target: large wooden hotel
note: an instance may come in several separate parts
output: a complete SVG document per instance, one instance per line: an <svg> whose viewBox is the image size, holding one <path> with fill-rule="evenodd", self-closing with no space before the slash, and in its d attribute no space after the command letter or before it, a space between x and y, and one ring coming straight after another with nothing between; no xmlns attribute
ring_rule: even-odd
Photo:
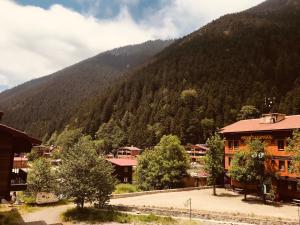
<svg viewBox="0 0 300 225"><path fill-rule="evenodd" d="M283 199L300 198L300 187L298 184L300 177L290 172L289 168L291 164L291 155L286 150L288 138L292 137L293 131L300 128L300 115L287 116L283 114L275 113L265 114L259 119L242 120L228 126L224 127L221 131L225 138L225 169L227 172L230 167L233 156L237 150L241 150L245 147L247 140L256 139L260 139L266 143L265 151L270 157L271 162L274 166L278 178L275 182L279 198ZM236 186L240 185L236 182L230 179L231 185Z"/></svg>

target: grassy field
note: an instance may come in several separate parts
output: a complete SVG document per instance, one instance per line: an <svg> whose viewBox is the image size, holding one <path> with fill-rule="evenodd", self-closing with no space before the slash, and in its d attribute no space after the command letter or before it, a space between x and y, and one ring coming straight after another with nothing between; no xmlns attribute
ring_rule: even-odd
<svg viewBox="0 0 300 225"><path fill-rule="evenodd" d="M92 208L86 208L82 209L75 208L68 210L62 214L63 221L68 222L81 222L90 223L107 222L128 223L149 224L172 225L179 225L183 224L188 225L197 225L197 222L187 221L178 221L170 217L166 217L158 216L152 214L148 215L135 215L123 213L112 211L106 211L98 209Z"/></svg>
<svg viewBox="0 0 300 225"><path fill-rule="evenodd" d="M129 184L117 184L115 189L114 194L120 194L127 193L131 193L140 191L135 185Z"/></svg>

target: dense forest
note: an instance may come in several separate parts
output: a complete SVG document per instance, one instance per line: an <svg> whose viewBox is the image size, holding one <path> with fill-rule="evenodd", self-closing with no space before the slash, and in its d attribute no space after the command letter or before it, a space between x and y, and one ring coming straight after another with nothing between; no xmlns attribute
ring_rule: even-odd
<svg viewBox="0 0 300 225"><path fill-rule="evenodd" d="M253 105L262 113L271 111L289 114L300 114L300 0L269 0L262 4L244 12L224 16L212 22L187 36L176 41L159 53L145 64L112 82L100 91L88 96L72 115L64 112L67 105L52 104L50 108L41 108L41 101L45 101L46 96L41 96L30 104L20 101L10 106L10 110L19 104L24 104L22 111L18 110L17 118L13 118L14 114L6 121L11 121L25 129L31 127L28 131L41 137L48 139L56 129L59 133L63 128L62 124L68 124L70 128L80 128L86 133L97 139L102 140L116 147L120 145L131 144L144 148L155 145L164 134L173 134L178 136L184 144L204 142L213 131L237 120L241 108L246 105ZM59 119L60 111L54 111L53 107L58 107L62 110L61 114L66 117L64 123ZM268 97L276 101L268 108L265 101ZM41 121L35 126L34 120ZM60 97L65 93L57 93Z"/></svg>
<svg viewBox="0 0 300 225"><path fill-rule="evenodd" d="M142 147L152 146L157 143L163 134L175 134L185 143L197 143L205 141L206 137L214 130L235 121L242 106L247 105L253 105L262 113L271 111L289 114L300 114L300 12L299 1L270 0L252 9L239 13L224 16L174 43L164 50L148 65L123 78L116 84L110 87L104 95L90 100L72 120L73 126L83 128L87 133L94 134L99 138L105 138L109 133L109 139L116 143L127 144L132 144ZM272 97L275 101L271 108L266 107L265 99Z"/></svg>
<svg viewBox="0 0 300 225"><path fill-rule="evenodd" d="M54 132L56 130L61 131L68 123L71 116L81 107L83 103L93 96L98 95L117 78L128 72L137 68L148 61L153 56L167 46L173 41L164 41L158 40L156 41L149 41L141 44L128 46L111 50L100 54L57 72L48 76L33 80L9 90L0 93L0 111L4 111L3 122L7 124L27 132L39 138L48 138L46 134Z"/></svg>

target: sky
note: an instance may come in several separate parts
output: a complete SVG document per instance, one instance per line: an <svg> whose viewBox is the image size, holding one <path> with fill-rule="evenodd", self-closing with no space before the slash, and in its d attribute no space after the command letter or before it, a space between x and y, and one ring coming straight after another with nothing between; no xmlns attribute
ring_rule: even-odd
<svg viewBox="0 0 300 225"><path fill-rule="evenodd" d="M104 51L125 45L141 43L148 40L178 38L188 34L209 22L225 14L241 11L261 3L264 0L0 0L0 91L20 84L29 80L50 74L58 70Z"/></svg>

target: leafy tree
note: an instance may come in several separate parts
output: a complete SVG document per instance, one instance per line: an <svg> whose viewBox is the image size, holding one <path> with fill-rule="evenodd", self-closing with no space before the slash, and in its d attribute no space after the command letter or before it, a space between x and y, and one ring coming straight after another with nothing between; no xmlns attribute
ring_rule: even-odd
<svg viewBox="0 0 300 225"><path fill-rule="evenodd" d="M125 133L117 122L113 119L112 119L107 122L108 123L103 123L100 127L96 134L96 135L98 139L103 141L105 143L102 143L103 145L108 147L108 152L112 150L113 148L117 148L120 147L126 143L126 135Z"/></svg>
<svg viewBox="0 0 300 225"><path fill-rule="evenodd" d="M183 100L189 107L193 108L195 101L198 95L197 91L194 89L189 89L182 91L180 96Z"/></svg>
<svg viewBox="0 0 300 225"><path fill-rule="evenodd" d="M207 138L207 137L211 136L215 128L215 123L213 119L205 118L203 119L202 119L200 123L203 131L203 136L205 141Z"/></svg>
<svg viewBox="0 0 300 225"><path fill-rule="evenodd" d="M266 157L264 149L265 147L263 142L257 139L255 139L248 143L246 148L239 151L234 155L231 166L229 172L231 177L236 180L244 184L244 185L251 184L258 184L258 190L262 190L262 185L268 181L268 175L266 170L266 166L265 159ZM244 196L246 200L247 191L245 186ZM265 201L265 197L262 193L263 200Z"/></svg>
<svg viewBox="0 0 300 225"><path fill-rule="evenodd" d="M38 148L33 148L30 153L27 154L27 157L29 161L34 161L40 158L41 157L43 152Z"/></svg>
<svg viewBox="0 0 300 225"><path fill-rule="evenodd" d="M293 132L293 137L288 140L288 144L287 151L291 152L292 153L292 157L291 172L293 172L297 174L300 174L300 131L298 130L297 130Z"/></svg>
<svg viewBox="0 0 300 225"><path fill-rule="evenodd" d="M211 183L213 187L213 195L216 195L216 186L217 180L223 172L224 170L223 164L224 150L224 141L216 132L215 135L209 138L206 143L207 144L209 149L206 154L204 158L205 164L204 168L205 170L209 175L209 183Z"/></svg>
<svg viewBox="0 0 300 225"><path fill-rule="evenodd" d="M253 119L258 117L260 113L258 109L255 106L251 105L246 105L242 107L237 117L237 121L238 120Z"/></svg>
<svg viewBox="0 0 300 225"><path fill-rule="evenodd" d="M137 180L140 187L145 190L158 189L170 188L179 187L182 181L182 177L187 174L187 170L189 167L189 159L187 154L185 150L177 136L171 135L164 135L161 139L159 143L151 150L144 151L142 155L138 159L138 164L136 172Z"/></svg>
<svg viewBox="0 0 300 225"><path fill-rule="evenodd" d="M69 198L74 198L76 203L83 209L85 201L93 202L100 207L105 205L109 199L115 184L115 180L111 175L113 171L112 165L103 158L98 156L98 155L93 144L85 139L81 139L75 146L66 151L63 152L62 159L62 163L58 171L59 183L58 188L58 192Z"/></svg>
<svg viewBox="0 0 300 225"><path fill-rule="evenodd" d="M35 194L39 192L52 192L54 191L55 177L50 163L47 159L43 158L39 158L33 162L31 169L29 170L28 177L27 182L28 180L28 189L31 193Z"/></svg>
<svg viewBox="0 0 300 225"><path fill-rule="evenodd" d="M83 136L82 131L81 129L70 129L67 127L66 127L63 132L59 135L58 135L57 139L56 144L57 145L63 148L63 150L66 150L70 148L76 143L77 143L79 139Z"/></svg>
<svg viewBox="0 0 300 225"><path fill-rule="evenodd" d="M57 131L53 132L50 138L47 142L46 144L49 145L54 145L56 143L58 136Z"/></svg>

